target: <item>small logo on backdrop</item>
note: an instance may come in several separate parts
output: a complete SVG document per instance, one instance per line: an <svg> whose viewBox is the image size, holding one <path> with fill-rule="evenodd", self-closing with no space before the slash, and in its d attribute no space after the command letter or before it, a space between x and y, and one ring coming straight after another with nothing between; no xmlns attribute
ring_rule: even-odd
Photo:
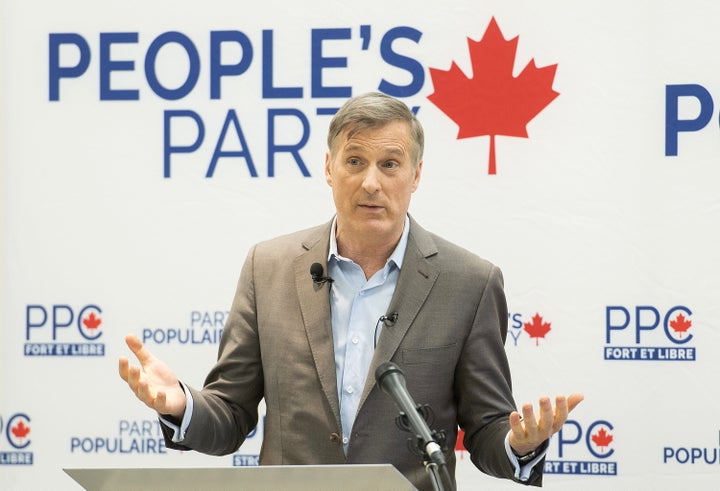
<svg viewBox="0 0 720 491"><path fill-rule="evenodd" d="M618 470L617 462L609 460L614 453L615 433L613 425L609 422L604 420L597 420L586 426L575 420L567 420L551 443L543 470L547 474L573 474L607 476L616 476ZM552 459L553 448L557 448L557 460Z"/></svg>
<svg viewBox="0 0 720 491"><path fill-rule="evenodd" d="M666 310L652 305L643 305L631 307L620 305L606 306L605 325L606 344L603 348L604 359L610 361L648 361L695 362L697 354L695 347L690 344L694 337L693 313L688 307L680 305L674 306Z"/></svg>
<svg viewBox="0 0 720 491"><path fill-rule="evenodd" d="M24 413L17 413L5 419L0 415L0 431L3 435L0 439L0 465L33 465L33 454L29 449L31 444L32 428L30 417ZM5 450L8 446L10 450Z"/></svg>
<svg viewBox="0 0 720 491"><path fill-rule="evenodd" d="M577 421L568 419L551 443L548 449L543 471L547 474L570 474L608 476L617 476L617 462L608 460L614 453L614 428L608 421L598 420L592 423L585 428ZM467 450L463 442L465 431L459 430L454 450L459 459L463 459ZM551 459L555 445L557 441L557 460Z"/></svg>
<svg viewBox="0 0 720 491"><path fill-rule="evenodd" d="M435 91L427 98L459 126L458 139L490 135L488 174L493 175L497 172L495 152L495 137L499 135L528 138L526 125L560 94L552 88L557 64L538 68L532 58L517 77L513 75L518 41L518 36L509 41L505 39L496 21L493 17L480 42L468 39L468 49L472 64L472 74L468 78L454 61L449 70L429 68Z"/></svg>
<svg viewBox="0 0 720 491"><path fill-rule="evenodd" d="M534 342L535 346L540 346L540 339L545 340L547 334L552 330L551 323L546 320L538 311L531 317L529 321L525 321L522 313L514 312L508 313L509 327L509 332L515 346L518 346L522 339L527 338Z"/></svg>
<svg viewBox="0 0 720 491"><path fill-rule="evenodd" d="M105 355L105 345L96 341L102 336L103 328L102 310L96 305L91 304L80 307L75 307L64 304L43 305L39 304L26 304L24 356L28 357L45 356L68 356L93 357Z"/></svg>

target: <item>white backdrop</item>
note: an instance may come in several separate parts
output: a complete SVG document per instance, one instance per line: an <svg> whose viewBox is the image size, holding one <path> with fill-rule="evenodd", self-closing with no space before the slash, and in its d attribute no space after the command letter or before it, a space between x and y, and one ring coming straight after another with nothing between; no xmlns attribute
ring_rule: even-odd
<svg viewBox="0 0 720 491"><path fill-rule="evenodd" d="M307 2L291 6L276 0L247 5L238 2L40 1L3 0L0 15L2 70L2 310L0 338L0 488L9 490L80 489L61 469L68 467L131 467L226 466L254 464L263 427L233 456L213 457L165 450L154 416L135 400L116 374L117 357L127 353L122 337L135 331L190 384L200 386L215 357L218 338L245 253L257 241L330 219L332 200L322 174L328 116L323 110L339 107L346 95L395 87L424 123L427 141L423 178L410 210L423 225L498 264L504 271L511 318L507 345L518 403L557 393L584 392L587 397L549 447L546 489L716 489L720 474L720 428L715 417L718 407L720 261L718 257L720 210L720 73L718 63L720 4L713 1L455 1L444 4L408 2ZM435 77L454 63L471 79L521 72L532 61L530 75L556 64L550 87L559 95L524 122L517 115L528 103L473 82L452 89ZM479 99L499 102L486 112L488 119L509 118L527 129L527 138L506 136L496 126L473 137L458 139L458 125L427 97L444 90L468 105ZM517 489L514 484L483 476L457 447L459 489ZM482 43L489 57L475 56L476 74L467 40L480 41L494 18L506 41ZM491 132L495 136L497 173L487 173ZM548 91L550 86L534 79L519 94ZM211 46L220 32L228 38L213 58ZM272 173L268 147L295 147L276 154ZM517 53L502 50L517 36ZM212 177L207 177L214 153L218 156Z"/></svg>

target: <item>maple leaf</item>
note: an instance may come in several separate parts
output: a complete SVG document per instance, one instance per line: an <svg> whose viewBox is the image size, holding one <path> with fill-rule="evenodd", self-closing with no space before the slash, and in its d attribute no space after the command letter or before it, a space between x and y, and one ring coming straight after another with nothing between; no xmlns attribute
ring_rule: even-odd
<svg viewBox="0 0 720 491"><path fill-rule="evenodd" d="M83 321L82 321L86 328L90 329L94 329L98 328L102 321L102 319L98 317L96 317L94 312L91 312L88 317L84 318Z"/></svg>
<svg viewBox="0 0 720 491"><path fill-rule="evenodd" d="M30 428L26 426L25 425L23 421L19 421L17 425L11 428L12 433L18 438L24 438L29 434L30 430Z"/></svg>
<svg viewBox="0 0 720 491"><path fill-rule="evenodd" d="M606 428L602 428L596 433L591 436L592 441L599 447L603 448L608 446L613 440L613 436L607 433Z"/></svg>
<svg viewBox="0 0 720 491"><path fill-rule="evenodd" d="M532 338L536 338L536 346L540 345L539 344L539 338L544 338L547 333L551 330L551 323L543 322L543 318L537 312L532 318L532 322L524 322L524 329L528 334Z"/></svg>
<svg viewBox="0 0 720 491"><path fill-rule="evenodd" d="M509 41L505 40L494 16L480 41L474 41L468 38L468 50L471 58L472 78L467 77L453 60L449 70L429 69L435 92L427 97L459 126L458 139L490 135L490 148L488 174L496 174L495 139L497 135L521 137L528 138L526 125L542 110L560 94L552 89L557 64L538 68L533 58L516 78L512 75L518 41L517 36Z"/></svg>
<svg viewBox="0 0 720 491"><path fill-rule="evenodd" d="M461 452L461 459L464 458L464 452L467 450L464 445L463 441L465 433L462 429L458 429L458 433L454 449L457 452Z"/></svg>
<svg viewBox="0 0 720 491"><path fill-rule="evenodd" d="M688 329L692 326L692 321L685 318L685 317L681 312L675 319L670 321L670 325L674 330L680 334L680 338L682 338L683 333L686 333Z"/></svg>

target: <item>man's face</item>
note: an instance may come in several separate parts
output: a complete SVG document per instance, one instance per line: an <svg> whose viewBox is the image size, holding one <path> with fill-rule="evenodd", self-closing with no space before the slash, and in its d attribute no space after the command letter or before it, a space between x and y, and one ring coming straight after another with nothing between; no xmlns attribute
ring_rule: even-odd
<svg viewBox="0 0 720 491"><path fill-rule="evenodd" d="M393 121L381 127L366 129L348 138L345 130L335 141L334 155L327 154L325 167L326 181L331 186L338 217L338 240L344 237L369 239L373 237L380 239L393 240L399 238L409 206L411 195L418 187L423 163L413 166L412 145L408 124L402 121ZM373 235L356 236L360 233Z"/></svg>

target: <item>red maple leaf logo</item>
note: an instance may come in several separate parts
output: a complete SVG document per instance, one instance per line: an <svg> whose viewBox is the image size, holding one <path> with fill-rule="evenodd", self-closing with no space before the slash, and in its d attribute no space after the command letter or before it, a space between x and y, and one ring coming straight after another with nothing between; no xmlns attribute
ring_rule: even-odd
<svg viewBox="0 0 720 491"><path fill-rule="evenodd" d="M536 346L540 345L539 344L539 338L544 338L547 333L551 330L551 323L543 322L543 317L536 313L532 318L532 322L524 322L524 329L528 334L532 338L536 338Z"/></svg>
<svg viewBox="0 0 720 491"><path fill-rule="evenodd" d="M12 432L14 436L20 439L24 438L28 435L30 431L30 427L26 426L23 421L19 421L17 425L11 428L11 432Z"/></svg>
<svg viewBox="0 0 720 491"><path fill-rule="evenodd" d="M685 317L681 312L675 319L670 321L670 325L675 332L679 333L681 339L683 334L687 332L687 331L692 325L692 321L685 318Z"/></svg>
<svg viewBox="0 0 720 491"><path fill-rule="evenodd" d="M596 433L591 436L592 441L599 447L603 449L608 446L613 440L613 436L607 433L606 428L602 428Z"/></svg>
<svg viewBox="0 0 720 491"><path fill-rule="evenodd" d="M464 458L464 454L467 450L465 447L463 442L465 433L462 429L458 429L458 433L454 449L456 452L460 452L461 459Z"/></svg>
<svg viewBox="0 0 720 491"><path fill-rule="evenodd" d="M509 41L505 40L496 21L493 16L481 40L476 42L468 38L468 46L472 67L472 78L466 76L453 60L450 70L429 69L435 90L428 98L459 126L458 139L490 135L490 148L488 174L496 174L495 135L528 137L526 125L542 110L560 94L552 89L557 64L538 68L533 58L516 78L512 75L518 41L517 36Z"/></svg>
<svg viewBox="0 0 720 491"><path fill-rule="evenodd" d="M89 329L94 329L98 328L102 321L102 319L96 316L94 312L91 312L88 317L84 318L82 321L86 328Z"/></svg>

